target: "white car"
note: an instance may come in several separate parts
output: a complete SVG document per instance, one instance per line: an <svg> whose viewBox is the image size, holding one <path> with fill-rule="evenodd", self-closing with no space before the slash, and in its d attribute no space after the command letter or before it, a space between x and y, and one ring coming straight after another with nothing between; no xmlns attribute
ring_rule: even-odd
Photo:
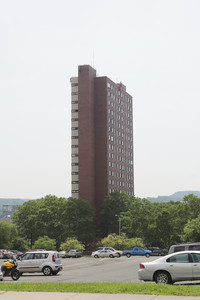
<svg viewBox="0 0 200 300"><path fill-rule="evenodd" d="M82 256L82 251L80 251L77 249L71 249L67 254L68 257L73 257L77 258Z"/></svg>
<svg viewBox="0 0 200 300"><path fill-rule="evenodd" d="M54 251L29 251L31 252L27 252L22 256L21 256L19 261L18 262L18 268L21 275L24 273L28 273L43 272L44 276L55 275L62 270L62 266L61 261L59 257L58 252Z"/></svg>
<svg viewBox="0 0 200 300"><path fill-rule="evenodd" d="M66 251L61 251L59 252L58 253L60 258L66 258L67 256L67 255Z"/></svg>
<svg viewBox="0 0 200 300"><path fill-rule="evenodd" d="M98 250L110 250L114 252L118 253L118 255L119 257L123 255L123 251L114 249L115 248L109 247L98 247Z"/></svg>
<svg viewBox="0 0 200 300"><path fill-rule="evenodd" d="M178 252L171 254L167 255L163 257L150 262L140 263L140 268L138 271L138 276L139 280L148 281L154 281L157 283L161 283L168 284L173 283L179 281L183 281L200 280L200 251L194 251L186 251Z"/></svg>
<svg viewBox="0 0 200 300"><path fill-rule="evenodd" d="M109 258L119 257L118 253L110 250L98 250L94 252L92 252L91 256L95 258L104 257L111 257Z"/></svg>

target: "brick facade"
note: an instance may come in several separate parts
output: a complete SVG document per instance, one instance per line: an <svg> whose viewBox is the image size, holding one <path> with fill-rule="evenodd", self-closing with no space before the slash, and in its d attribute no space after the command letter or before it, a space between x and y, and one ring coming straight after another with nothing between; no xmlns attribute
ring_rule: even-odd
<svg viewBox="0 0 200 300"><path fill-rule="evenodd" d="M104 197L114 190L124 191L129 195L134 195L134 177L133 173L134 169L133 160L133 124L132 97L126 91L126 87L122 84L116 84L107 77L97 77L96 72L93 68L87 65L83 65L78 67L78 77L71 78L72 90L72 197L78 197L87 200L99 213L100 207L104 200Z"/></svg>

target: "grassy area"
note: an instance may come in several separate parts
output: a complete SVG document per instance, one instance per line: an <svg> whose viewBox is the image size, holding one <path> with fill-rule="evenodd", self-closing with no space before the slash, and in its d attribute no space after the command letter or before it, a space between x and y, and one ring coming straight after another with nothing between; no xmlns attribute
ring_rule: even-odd
<svg viewBox="0 0 200 300"><path fill-rule="evenodd" d="M192 285L169 285L155 284L119 283L57 283L24 283L16 282L8 283L2 282L0 285L0 290L7 291L19 291L42 292L63 292L86 293L95 293L118 294L137 294L160 295L165 295L188 296L200 296L200 287Z"/></svg>

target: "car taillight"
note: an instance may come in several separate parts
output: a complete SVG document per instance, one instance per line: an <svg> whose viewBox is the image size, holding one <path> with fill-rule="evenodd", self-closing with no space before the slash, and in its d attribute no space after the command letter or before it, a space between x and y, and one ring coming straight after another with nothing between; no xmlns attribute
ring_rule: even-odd
<svg viewBox="0 0 200 300"><path fill-rule="evenodd" d="M144 265L140 263L139 267L140 265L140 269L144 269L146 267Z"/></svg>
<svg viewBox="0 0 200 300"><path fill-rule="evenodd" d="M52 255L52 261L55 262L55 257L56 256Z"/></svg>

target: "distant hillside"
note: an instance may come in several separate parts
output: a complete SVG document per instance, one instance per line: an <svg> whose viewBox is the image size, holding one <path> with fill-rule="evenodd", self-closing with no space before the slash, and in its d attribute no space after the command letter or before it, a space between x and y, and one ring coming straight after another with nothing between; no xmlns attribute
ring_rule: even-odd
<svg viewBox="0 0 200 300"><path fill-rule="evenodd" d="M178 192L177 192L169 196L165 196L151 197L147 197L147 199L153 202L168 202L172 200L173 201L182 201L184 197L185 196L190 194L194 194L195 196L200 197L200 191L180 191Z"/></svg>
<svg viewBox="0 0 200 300"><path fill-rule="evenodd" d="M8 198L0 198L0 217L1 221L8 216L12 217L14 213L19 205L23 205L24 202L29 200L30 199L26 199Z"/></svg>
<svg viewBox="0 0 200 300"><path fill-rule="evenodd" d="M2 206L5 205L22 205L24 202L29 200L30 199L26 199L10 198L0 198L0 210Z"/></svg>

